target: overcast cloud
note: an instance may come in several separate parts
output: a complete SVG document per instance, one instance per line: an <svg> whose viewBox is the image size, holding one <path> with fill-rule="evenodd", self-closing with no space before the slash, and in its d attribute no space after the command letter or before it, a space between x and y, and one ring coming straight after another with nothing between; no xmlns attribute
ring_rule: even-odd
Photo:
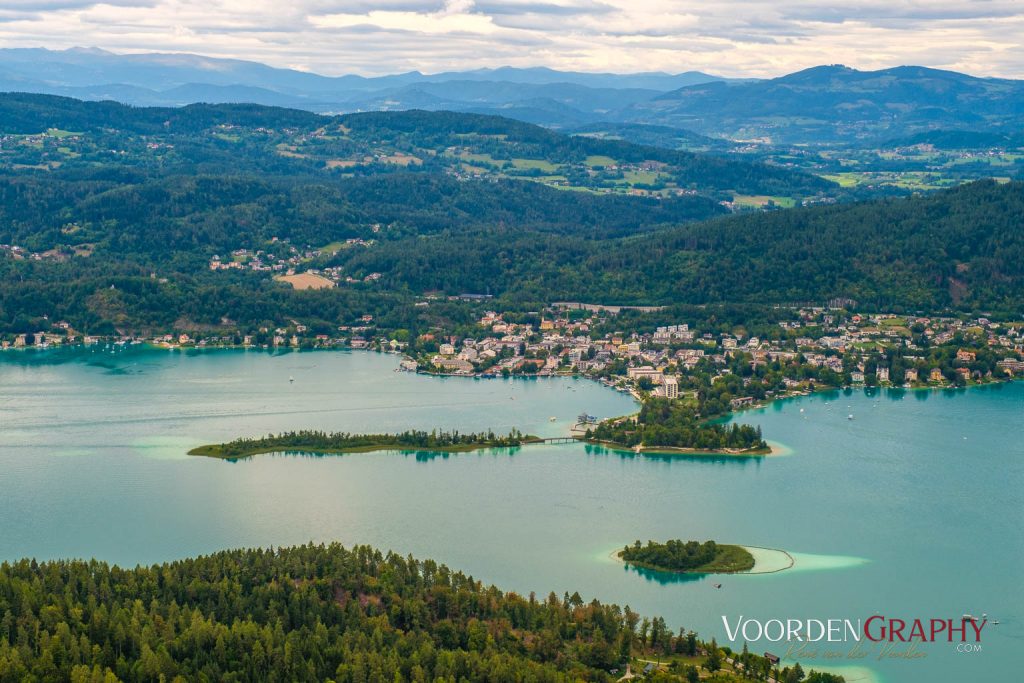
<svg viewBox="0 0 1024 683"><path fill-rule="evenodd" d="M865 70L912 63L988 76L1024 78L1024 3L1020 0L825 0L810 3L799 0L422 0L111 0L0 0L0 44L4 47L100 47L117 52L186 52L253 60L332 75L351 73L374 75L412 70L432 72L504 65L615 72L699 70L729 76L774 76L819 64L842 63Z"/></svg>

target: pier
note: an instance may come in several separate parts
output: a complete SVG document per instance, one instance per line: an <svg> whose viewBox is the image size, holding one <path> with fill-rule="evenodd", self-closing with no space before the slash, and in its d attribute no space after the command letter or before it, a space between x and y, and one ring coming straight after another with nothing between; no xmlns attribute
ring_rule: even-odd
<svg viewBox="0 0 1024 683"><path fill-rule="evenodd" d="M570 443L583 440L582 437L569 436L567 437L555 437L538 439L535 443L554 444L561 444Z"/></svg>

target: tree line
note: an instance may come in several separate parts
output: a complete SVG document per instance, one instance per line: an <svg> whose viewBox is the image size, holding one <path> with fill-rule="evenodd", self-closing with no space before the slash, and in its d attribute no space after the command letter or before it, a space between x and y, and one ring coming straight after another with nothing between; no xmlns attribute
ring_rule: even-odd
<svg viewBox="0 0 1024 683"><path fill-rule="evenodd" d="M295 450L331 452L376 447L431 449L446 449L464 447L517 447L536 438L523 434L516 428L502 436L491 431L476 433L477 432L407 430L400 433L370 434L354 434L346 432L329 432L314 430L303 430L284 432L256 438L242 437L225 443L199 447L189 453L197 455L209 455L228 458L266 452Z"/></svg>

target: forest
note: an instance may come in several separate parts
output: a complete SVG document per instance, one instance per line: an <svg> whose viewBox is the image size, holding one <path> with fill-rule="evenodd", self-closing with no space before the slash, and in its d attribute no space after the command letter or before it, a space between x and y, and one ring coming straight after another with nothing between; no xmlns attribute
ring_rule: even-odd
<svg viewBox="0 0 1024 683"><path fill-rule="evenodd" d="M741 302L824 302L840 297L853 300L866 310L918 311L931 312L950 310L1019 313L1024 307L1024 235L1019 229L1019 217L1024 214L1024 184L982 181L926 196L734 216L598 243L575 236L535 235L512 231L454 234L419 240L414 254L398 243L381 244L381 248L347 256L344 266L358 272L374 270L384 273L386 285L419 291L445 287L467 291L489 290L535 300L545 293L552 299L582 300L626 304Z"/></svg>
<svg viewBox="0 0 1024 683"><path fill-rule="evenodd" d="M431 227L422 216L409 220L410 230L433 229L434 233L411 235L395 225L396 237L380 236L371 248L343 250L317 264L337 268L358 280L376 271L381 278L372 285L356 283L331 290L296 292L252 272L210 273L206 260L247 235L260 244L278 231L312 238L327 219L321 209L298 209L277 192L265 207L253 202L224 205L230 185L191 179L187 193L154 186L154 194L121 193L128 205L112 201L109 208L85 192L92 221L71 224L75 191L53 183L0 180L0 240L18 239L35 249L47 248L58 235L66 242L50 259L18 259L0 250L0 332L34 332L61 318L90 334L170 329L177 320L200 329L252 329L293 319L331 328L368 312L395 329L410 329L426 314L433 325L440 311L413 310L414 299L426 292L494 294L506 310L537 310L533 306L560 299L608 303L737 304L824 303L836 297L855 301L861 310L932 313L957 311L1015 318L1024 310L1024 237L1015 218L1024 214L1024 185L981 182L923 197L765 213L672 227L666 205L652 207L645 225L643 204L617 206L627 198L599 197L590 205L575 194L522 185L478 189L496 202L511 202L529 214L548 214L546 223L526 217L475 229L455 215ZM424 185L424 197L446 186L443 180L417 179L404 189ZM223 209L188 212L199 201L219 202ZM310 197L305 207L332 206L321 198ZM647 235L616 237L628 230L647 230ZM581 203L568 205L554 200L563 195ZM127 219L129 204L138 208L137 219ZM416 206L414 192L402 212ZM466 315L449 306L445 315ZM544 199L554 201L550 214Z"/></svg>
<svg viewBox="0 0 1024 683"><path fill-rule="evenodd" d="M541 598L507 593L430 560L419 560L360 546L349 549L333 544L271 549L229 550L191 559L125 569L94 560L21 561L0 564L0 682L70 681L77 683L227 681L363 683L489 681L497 683L579 681L610 681L629 658L705 654L703 680L732 683L740 677L721 671L727 650L699 641L693 631L670 629L662 618L645 619L626 607L584 601L577 593ZM690 681L699 679L697 667L689 665L655 672L652 680ZM738 656L761 681L771 668L764 658L746 652ZM841 682L839 677L814 680Z"/></svg>

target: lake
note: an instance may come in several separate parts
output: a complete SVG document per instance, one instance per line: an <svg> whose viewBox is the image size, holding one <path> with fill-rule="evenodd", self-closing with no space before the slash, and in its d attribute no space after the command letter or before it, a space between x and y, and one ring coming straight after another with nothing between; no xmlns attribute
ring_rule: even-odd
<svg viewBox="0 0 1024 683"><path fill-rule="evenodd" d="M736 418L761 427L769 440L783 445L786 455L758 458L633 456L578 443L459 454L375 453L328 456L267 455L233 463L184 455L193 445L289 429L312 428L366 432L412 428L511 429L548 436L564 435L579 412L608 418L635 410L633 399L587 380L439 378L396 372L398 357L365 352L270 353L253 351L173 352L131 347L118 353L89 349L0 353L0 558L94 557L123 564L150 563L232 547L283 545L313 540L363 543L440 561L508 590L571 593L621 604L728 643L721 618L865 619L875 613L910 620L988 613L981 653L958 653L949 642L919 647L925 658L875 660L875 656L825 664L803 658L804 668L832 668L852 680L917 681L1014 680L1024 645L1024 538L1024 383L1004 384L959 391L834 392L778 402ZM702 577L639 573L609 558L625 542L667 538L702 539L786 549L796 557L795 569L768 575ZM786 645L758 642L751 650L784 653Z"/></svg>

